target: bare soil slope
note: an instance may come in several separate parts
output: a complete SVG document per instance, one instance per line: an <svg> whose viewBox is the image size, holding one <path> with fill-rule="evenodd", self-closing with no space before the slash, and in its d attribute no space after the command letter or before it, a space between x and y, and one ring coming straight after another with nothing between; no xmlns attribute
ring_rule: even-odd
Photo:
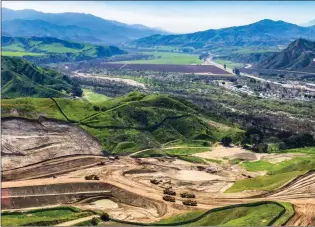
<svg viewBox="0 0 315 227"><path fill-rule="evenodd" d="M6 170L16 168L54 158L62 156L77 154L101 154L101 146L93 137L75 125L58 121L45 119L40 121L14 118L10 118L6 119L2 119L1 125L2 129L1 143L2 165L3 170Z"/></svg>

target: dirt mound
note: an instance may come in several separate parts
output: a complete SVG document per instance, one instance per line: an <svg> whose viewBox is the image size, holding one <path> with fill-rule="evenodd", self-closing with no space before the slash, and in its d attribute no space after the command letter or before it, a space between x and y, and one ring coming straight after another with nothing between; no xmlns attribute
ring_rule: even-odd
<svg viewBox="0 0 315 227"><path fill-rule="evenodd" d="M16 118L10 118L6 119L2 119L1 127L2 127L1 145L2 151L2 167L4 170L16 168L66 155L81 154L101 154L101 147L97 140L80 128L72 124L59 121L45 119L45 120L40 121Z"/></svg>

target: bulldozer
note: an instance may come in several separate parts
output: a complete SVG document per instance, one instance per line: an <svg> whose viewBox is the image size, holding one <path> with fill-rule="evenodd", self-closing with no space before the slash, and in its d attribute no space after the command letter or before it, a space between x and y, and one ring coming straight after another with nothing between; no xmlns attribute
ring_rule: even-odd
<svg viewBox="0 0 315 227"><path fill-rule="evenodd" d="M186 193L182 193L179 195L183 198L195 198L196 196L194 194L185 192Z"/></svg>
<svg viewBox="0 0 315 227"><path fill-rule="evenodd" d="M190 206L197 206L197 204L196 200L186 200L182 202L183 205Z"/></svg>
<svg viewBox="0 0 315 227"><path fill-rule="evenodd" d="M166 189L165 190L164 188L163 193L167 195L176 196L176 192L168 188Z"/></svg>
<svg viewBox="0 0 315 227"><path fill-rule="evenodd" d="M165 195L164 197L163 195L163 200L170 202L175 202L175 197L169 196L170 195Z"/></svg>

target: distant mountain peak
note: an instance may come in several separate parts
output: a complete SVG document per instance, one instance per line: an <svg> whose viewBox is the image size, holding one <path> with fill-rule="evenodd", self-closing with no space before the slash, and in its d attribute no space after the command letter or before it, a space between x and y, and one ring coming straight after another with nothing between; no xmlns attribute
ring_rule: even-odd
<svg viewBox="0 0 315 227"><path fill-rule="evenodd" d="M276 21L269 19L264 19L251 24L218 29L213 29L186 34L172 35L166 35L152 36L139 39L133 42L138 46L154 46L158 45L190 47L197 48L206 48L214 45L227 46L271 46L286 45L298 38L303 37L301 38L313 39L315 36L315 26L306 28L280 20Z"/></svg>
<svg viewBox="0 0 315 227"><path fill-rule="evenodd" d="M135 25L131 25L112 20L108 20L91 14L83 13L66 12L64 13L45 13L34 10L14 10L3 8L2 11L2 30L5 34L9 34L15 36L53 36L58 38L83 42L114 44L118 44L123 43L140 38L149 36L155 34L168 34L168 32L162 31L142 25L137 24ZM23 21L29 21L26 25Z"/></svg>
<svg viewBox="0 0 315 227"><path fill-rule="evenodd" d="M315 42L301 38L291 42L287 48L271 57L267 58L260 62L257 66L258 68L275 69L282 69L299 71L312 72L315 70L315 63L313 59L315 58Z"/></svg>

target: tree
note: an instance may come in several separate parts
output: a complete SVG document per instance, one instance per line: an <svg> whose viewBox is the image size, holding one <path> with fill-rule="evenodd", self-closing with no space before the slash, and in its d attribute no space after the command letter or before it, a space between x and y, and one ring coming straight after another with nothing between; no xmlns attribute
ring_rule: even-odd
<svg viewBox="0 0 315 227"><path fill-rule="evenodd" d="M222 142L223 146L228 147L230 146L232 142L232 138L227 136L225 138L224 136L221 140L221 144Z"/></svg>
<svg viewBox="0 0 315 227"><path fill-rule="evenodd" d="M80 86L79 84L75 83L74 82L72 89L72 95L75 96L81 97L83 93L83 91Z"/></svg>
<svg viewBox="0 0 315 227"><path fill-rule="evenodd" d="M96 111L100 111L100 107L99 107L95 105L93 107L95 112Z"/></svg>
<svg viewBox="0 0 315 227"><path fill-rule="evenodd" d="M105 222L109 221L110 219L109 214L107 213L102 213L100 217L102 221L103 220Z"/></svg>
<svg viewBox="0 0 315 227"><path fill-rule="evenodd" d="M237 75L240 75L240 70L236 68L232 71Z"/></svg>
<svg viewBox="0 0 315 227"><path fill-rule="evenodd" d="M91 221L91 223L93 226L97 226L99 222L98 218L94 217L93 217Z"/></svg>

